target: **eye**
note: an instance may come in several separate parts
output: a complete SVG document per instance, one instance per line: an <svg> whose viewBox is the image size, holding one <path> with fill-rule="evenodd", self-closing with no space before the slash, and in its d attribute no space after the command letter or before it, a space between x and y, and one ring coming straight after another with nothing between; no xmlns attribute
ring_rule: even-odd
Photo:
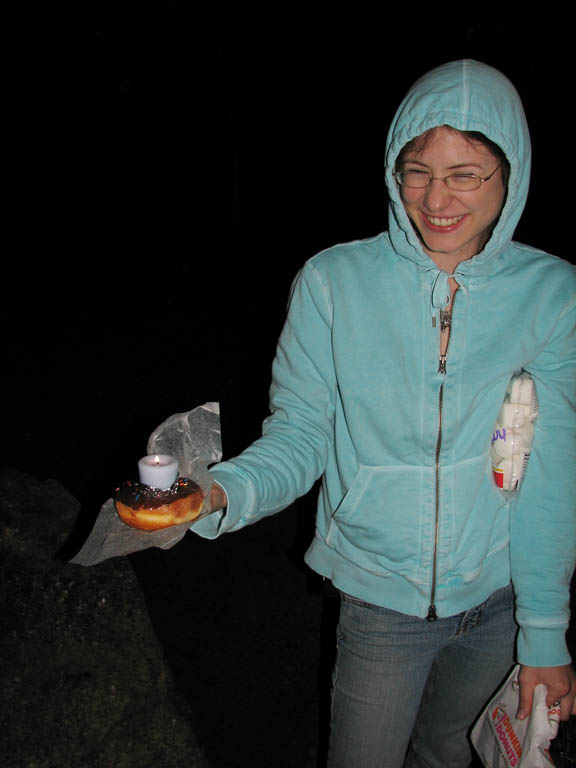
<svg viewBox="0 0 576 768"><path fill-rule="evenodd" d="M478 188L482 182L478 176L474 174L456 173L446 177L445 181L448 187L452 189L464 191L472 191Z"/></svg>
<svg viewBox="0 0 576 768"><path fill-rule="evenodd" d="M426 171L415 169L407 168L402 171L402 176L405 183L409 185L412 183L418 185L422 184L423 185L427 184L430 178L430 174Z"/></svg>
<svg viewBox="0 0 576 768"><path fill-rule="evenodd" d="M426 171L419 169L406 168L395 175L397 182L404 187L413 188L424 188L429 184L430 178L430 174Z"/></svg>
<svg viewBox="0 0 576 768"><path fill-rule="evenodd" d="M420 169L410 168L411 167L406 167L402 169L404 174L405 173L424 175L428 175L428 172Z"/></svg>

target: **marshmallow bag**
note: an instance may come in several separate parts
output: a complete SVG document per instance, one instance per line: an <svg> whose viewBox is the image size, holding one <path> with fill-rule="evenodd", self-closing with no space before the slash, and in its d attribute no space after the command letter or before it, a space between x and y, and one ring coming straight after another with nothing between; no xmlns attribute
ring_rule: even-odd
<svg viewBox="0 0 576 768"><path fill-rule="evenodd" d="M493 434L491 448L492 471L497 486L505 493L517 491L529 459L534 429L534 422L538 414L538 404L534 382L529 373L523 372L511 379Z"/></svg>

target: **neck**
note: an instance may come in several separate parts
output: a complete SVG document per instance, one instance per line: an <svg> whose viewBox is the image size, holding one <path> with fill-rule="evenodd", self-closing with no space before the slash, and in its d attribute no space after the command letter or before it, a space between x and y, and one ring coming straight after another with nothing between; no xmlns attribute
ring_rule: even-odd
<svg viewBox="0 0 576 768"><path fill-rule="evenodd" d="M467 260L472 257L459 256L455 254L446 254L428 251L426 248L425 250L427 254L436 265L440 269L452 274L460 263Z"/></svg>

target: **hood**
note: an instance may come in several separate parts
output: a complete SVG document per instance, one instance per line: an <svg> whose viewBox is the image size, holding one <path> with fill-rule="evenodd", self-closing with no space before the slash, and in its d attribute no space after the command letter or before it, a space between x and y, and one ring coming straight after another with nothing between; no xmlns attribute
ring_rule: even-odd
<svg viewBox="0 0 576 768"><path fill-rule="evenodd" d="M437 279L440 271L424 251L401 202L398 187L392 174L397 156L406 143L433 127L447 125L459 130L481 132L503 150L510 164L510 175L506 202L497 224L483 250L473 258L460 264L455 274L462 276L461 284L466 285L466 276L475 277L486 276L493 268L495 259L511 240L525 204L529 186L531 150L528 129L522 104L514 87L506 77L490 66L471 60L462 60L443 65L429 72L415 83L404 98L391 125L386 146L386 182L390 198L389 225L390 238L397 253L431 272L431 279Z"/></svg>

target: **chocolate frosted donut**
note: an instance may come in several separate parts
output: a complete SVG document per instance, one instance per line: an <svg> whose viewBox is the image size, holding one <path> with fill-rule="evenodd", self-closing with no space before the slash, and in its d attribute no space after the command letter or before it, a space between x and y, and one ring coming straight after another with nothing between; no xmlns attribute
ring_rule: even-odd
<svg viewBox="0 0 576 768"><path fill-rule="evenodd" d="M184 522L190 522L197 518L202 510L204 495L199 486L193 481L187 478L180 478L172 487L166 490L152 488L139 483L127 481L118 488L115 495L115 504L118 515L129 526L143 530L157 530Z"/></svg>

